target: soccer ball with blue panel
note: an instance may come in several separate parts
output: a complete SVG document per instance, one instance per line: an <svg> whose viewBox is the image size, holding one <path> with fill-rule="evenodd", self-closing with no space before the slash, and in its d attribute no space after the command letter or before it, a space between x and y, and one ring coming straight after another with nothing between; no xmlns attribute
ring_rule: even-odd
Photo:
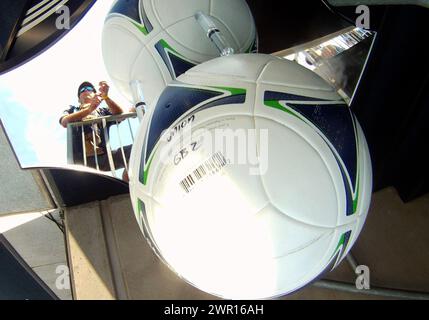
<svg viewBox="0 0 429 320"><path fill-rule="evenodd" d="M131 155L130 172L130 194L139 226L158 256L183 279L204 291L221 297L247 299L275 297L296 291L324 273L336 267L351 249L363 227L370 203L372 180L371 162L365 138L357 119L335 90L317 75L294 62L263 54L241 54L211 60L189 70L166 88L143 121Z"/></svg>
<svg viewBox="0 0 429 320"><path fill-rule="evenodd" d="M200 11L211 18L225 38L237 52L252 52L256 50L257 36L254 21L250 10L245 0L182 0L178 1L166 0L117 0L111 8L104 25L102 37L102 52L106 68L110 77L121 92L129 101L134 102L130 81L139 80L142 85L146 102L149 105L168 83L195 65L219 56L219 52L204 32L193 15Z"/></svg>

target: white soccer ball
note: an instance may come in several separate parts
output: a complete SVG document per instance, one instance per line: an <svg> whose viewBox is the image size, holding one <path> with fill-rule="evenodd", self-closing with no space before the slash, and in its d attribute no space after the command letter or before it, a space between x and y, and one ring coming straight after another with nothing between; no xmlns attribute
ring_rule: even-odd
<svg viewBox="0 0 429 320"><path fill-rule="evenodd" d="M204 291L221 297L246 299L275 297L293 292L338 265L354 244L363 226L370 203L372 183L372 170L367 144L362 130L355 117L341 98L327 83L314 73L293 62L263 54L241 54L212 60L192 68L165 89L144 120L133 148L130 165L130 184L131 198L139 226L157 254L182 278Z"/></svg>
<svg viewBox="0 0 429 320"><path fill-rule="evenodd" d="M195 19L194 14L199 11L209 15L225 38L234 48L237 53L256 51L257 36L254 21L250 10L245 0L182 0L178 1L166 0L117 0L113 5L105 21L102 37L102 50L105 66L114 83L129 101L134 102L130 82L139 79L142 85L146 102L149 105L168 83L195 65L219 56L219 52L206 35Z"/></svg>

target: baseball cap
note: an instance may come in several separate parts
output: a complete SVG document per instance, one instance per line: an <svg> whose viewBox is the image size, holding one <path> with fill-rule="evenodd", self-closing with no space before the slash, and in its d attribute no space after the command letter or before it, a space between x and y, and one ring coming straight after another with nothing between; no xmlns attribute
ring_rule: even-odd
<svg viewBox="0 0 429 320"><path fill-rule="evenodd" d="M92 83L86 81L81 83L78 89L78 93L77 94L79 99L80 94L84 91L93 89L91 90L94 92L96 92L96 90Z"/></svg>

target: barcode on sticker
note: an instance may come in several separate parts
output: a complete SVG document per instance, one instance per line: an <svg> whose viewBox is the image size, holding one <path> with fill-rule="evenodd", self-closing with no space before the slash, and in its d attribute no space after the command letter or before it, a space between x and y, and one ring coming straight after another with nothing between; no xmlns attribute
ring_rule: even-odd
<svg viewBox="0 0 429 320"><path fill-rule="evenodd" d="M202 179L206 176L215 174L219 172L227 163L225 157L219 152L217 152L204 162L197 168L180 182L181 187L185 190L186 193L189 193L191 189L198 181Z"/></svg>

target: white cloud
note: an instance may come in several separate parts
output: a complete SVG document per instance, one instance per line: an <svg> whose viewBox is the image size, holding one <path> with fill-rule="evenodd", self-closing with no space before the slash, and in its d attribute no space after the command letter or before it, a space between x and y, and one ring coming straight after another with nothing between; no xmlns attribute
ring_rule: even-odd
<svg viewBox="0 0 429 320"><path fill-rule="evenodd" d="M31 113L28 118L28 124L26 130L26 137L27 141L31 141L32 147L36 154L39 164L42 164L46 166L58 166L67 164L66 134L66 130L58 124L58 117L47 116L46 114L38 115ZM46 123L56 123L56 125L47 126Z"/></svg>

